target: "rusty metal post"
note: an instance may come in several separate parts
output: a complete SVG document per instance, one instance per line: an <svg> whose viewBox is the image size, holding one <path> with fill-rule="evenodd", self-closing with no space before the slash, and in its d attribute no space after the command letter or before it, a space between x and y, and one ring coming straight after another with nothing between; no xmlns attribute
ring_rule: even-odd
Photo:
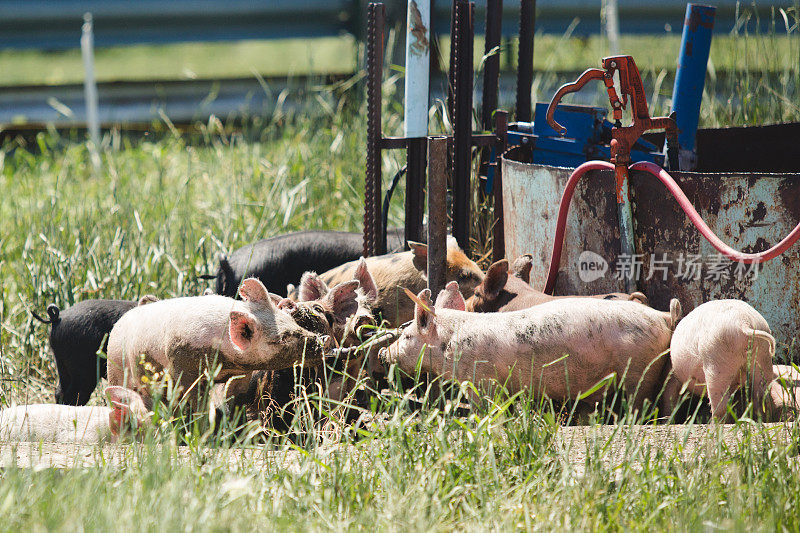
<svg viewBox="0 0 800 533"><path fill-rule="evenodd" d="M461 248L468 254L470 245L471 170L472 112L473 74L473 52L474 40L473 25L474 3L463 0L457 0L455 6L455 34L453 38L455 47L454 64L450 68L455 70L453 138L453 234Z"/></svg>
<svg viewBox="0 0 800 533"><path fill-rule="evenodd" d="M367 17L366 69L367 73L366 87L367 97L367 141L364 228L363 238L364 242L363 252L365 256L380 255L386 252L386 237L385 230L382 226L381 207L382 188L381 155L382 129L381 119L382 109L382 96L381 85L382 81L385 16L385 9L383 3L368 3Z"/></svg>
<svg viewBox="0 0 800 533"><path fill-rule="evenodd" d="M506 111L499 110L495 112L494 119L495 122L494 131L497 138L497 143L495 147L495 162L493 190L494 198L494 215L492 260L495 262L505 257L504 223L503 219L502 172L502 163L501 159L506 149L507 143L507 137L508 115Z"/></svg>
<svg viewBox="0 0 800 533"><path fill-rule="evenodd" d="M427 264L428 286L434 298L444 288L446 279L447 231L447 152L448 144L447 137L429 137L427 146L428 176L427 196L428 212L428 220L427 237L428 249Z"/></svg>
<svg viewBox="0 0 800 533"><path fill-rule="evenodd" d="M502 27L502 0L487 0L485 35L485 45L484 52L487 57L484 64L483 87L481 105L481 129L489 132L492 128L492 113L497 107L498 99L500 58L499 51ZM481 151L481 162L479 174L483 176L487 176L487 167L490 157L491 149L487 147ZM487 192L484 187L478 187L480 201L483 201ZM489 55L494 49L495 53Z"/></svg>
<svg viewBox="0 0 800 533"><path fill-rule="evenodd" d="M520 122L530 122L532 110L531 93L533 78L534 29L536 0L521 0L520 11L517 88L516 101L516 120Z"/></svg>
<svg viewBox="0 0 800 533"><path fill-rule="evenodd" d="M407 166L405 200L405 219L404 236L406 242L411 241L421 242L423 223L425 191L426 153L427 137L422 137L407 138Z"/></svg>

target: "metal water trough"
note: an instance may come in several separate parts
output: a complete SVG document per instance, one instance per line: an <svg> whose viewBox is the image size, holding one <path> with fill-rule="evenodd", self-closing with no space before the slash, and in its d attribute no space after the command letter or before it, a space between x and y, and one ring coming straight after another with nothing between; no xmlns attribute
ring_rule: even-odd
<svg viewBox="0 0 800 533"><path fill-rule="evenodd" d="M653 307L668 310L670 297L678 297L685 312L710 299L736 298L748 301L767 318L780 345L777 356L800 362L800 348L795 343L800 333L800 245L795 245L779 257L757 266L754 273L750 266L731 262L718 254L689 221L667 190L649 174L633 171L630 176L630 195L632 199L636 249L640 256L620 259L620 238L612 172L594 171L580 182L572 202L555 294L589 294L620 291L625 287L621 277L640 267L636 287L647 295ZM698 161L707 160L712 171L727 159L738 158L739 170L729 172L671 172L711 229L732 247L749 252L762 252L788 234L800 220L800 161L785 157L780 162L759 157L757 147L750 162L743 161L736 142L723 146L711 140L720 131L698 131ZM510 260L528 252L534 256L530 284L542 290L547 276L559 202L565 184L573 169L531 163L531 150L517 146L502 157L505 251ZM742 145L758 145L763 128L742 128L719 137L744 141ZM798 124L771 126L790 134L796 147ZM763 172L776 169L784 172Z"/></svg>

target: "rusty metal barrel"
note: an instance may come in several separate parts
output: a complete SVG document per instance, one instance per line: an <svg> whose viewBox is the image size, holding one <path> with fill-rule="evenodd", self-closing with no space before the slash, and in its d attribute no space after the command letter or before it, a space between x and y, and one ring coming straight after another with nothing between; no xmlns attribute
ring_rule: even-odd
<svg viewBox="0 0 800 533"><path fill-rule="evenodd" d="M753 266L732 262L719 254L699 233L664 187L651 174L633 171L630 176L630 193L633 211L636 257L621 257L613 177L612 172L592 171L579 183L572 201L555 294L586 295L624 290L624 276L632 276L638 289L647 295L653 307L666 310L672 297L679 298L685 313L702 303L713 299L734 298L748 301L767 319L779 344L778 358L800 361L800 347L796 346L800 331L800 245L795 245L778 258ZM731 172L721 173L673 172L673 176L713 231L735 249L756 253L765 250L788 234L800 220L800 173L765 173ZM531 285L541 290L546 280L561 193L573 169L520 162L511 149L502 160L503 174L504 233L507 258L511 260L525 253L533 254Z"/></svg>

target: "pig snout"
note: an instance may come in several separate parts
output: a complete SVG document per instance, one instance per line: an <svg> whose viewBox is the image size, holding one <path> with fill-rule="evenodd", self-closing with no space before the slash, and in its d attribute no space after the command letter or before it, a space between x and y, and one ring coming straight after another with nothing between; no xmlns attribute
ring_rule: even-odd
<svg viewBox="0 0 800 533"><path fill-rule="evenodd" d="M332 336L328 335L323 335L318 337L318 343L325 351L334 347L334 341Z"/></svg>
<svg viewBox="0 0 800 533"><path fill-rule="evenodd" d="M357 332L360 328L364 326L376 326L375 320L371 316L367 315L358 316L355 322L355 328Z"/></svg>
<svg viewBox="0 0 800 533"><path fill-rule="evenodd" d="M311 357L311 361L318 361L325 358L328 352L336 348L336 343L333 336L327 335L321 335L312 333L303 335L302 337L305 348L306 357Z"/></svg>
<svg viewBox="0 0 800 533"><path fill-rule="evenodd" d="M392 346L381 348L378 352L378 358L379 362L383 365L390 365L396 362L397 358L397 350L392 351Z"/></svg>
<svg viewBox="0 0 800 533"><path fill-rule="evenodd" d="M376 322L371 315L361 315L354 317L351 327L351 331L355 334L357 340L364 341L371 339L377 333Z"/></svg>

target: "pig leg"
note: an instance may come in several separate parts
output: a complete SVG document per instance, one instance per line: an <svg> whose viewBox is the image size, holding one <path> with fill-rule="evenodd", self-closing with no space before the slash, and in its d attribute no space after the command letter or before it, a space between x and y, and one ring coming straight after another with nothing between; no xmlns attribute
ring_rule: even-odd
<svg viewBox="0 0 800 533"><path fill-rule="evenodd" d="M244 398L248 391L250 381L252 377L253 373L238 375L232 377L223 382L214 383L211 387L209 395L209 409L213 409L228 415L232 414L234 406L241 405L239 398Z"/></svg>
<svg viewBox="0 0 800 533"><path fill-rule="evenodd" d="M58 375L58 384L55 393L55 399L57 404L74 405L78 405L78 394L74 389L73 381L70 374L68 366L61 358L55 358Z"/></svg>
<svg viewBox="0 0 800 533"><path fill-rule="evenodd" d="M733 393L737 389L736 384L740 378L731 378L727 373L715 374L710 375L706 371L708 395L712 410L712 414L715 419L722 422L728 421L727 407Z"/></svg>
<svg viewBox="0 0 800 533"><path fill-rule="evenodd" d="M646 366L643 374L636 385L633 402L634 409L638 411L640 415L644 413L645 401L648 400L652 404L656 401L661 383L661 378L664 368L669 356L665 353L658 356L654 359Z"/></svg>
<svg viewBox="0 0 800 533"><path fill-rule="evenodd" d="M732 368L718 365L710 366L704 365L704 372L706 379L706 386L713 417L717 420L722 422L729 421L728 410L728 405L732 397L746 381L747 373L744 367ZM738 352L728 353L728 361L733 360Z"/></svg>
<svg viewBox="0 0 800 533"><path fill-rule="evenodd" d="M771 410L769 404L771 399L767 393L769 385L773 378L772 364L775 348L775 340L769 333L742 327L742 334L734 341L735 350L727 352L728 356L723 359L717 359L711 368L703 368L706 374L709 397L715 418L724 416L727 403L734 392L745 383L749 386L753 405L753 415L760 416ZM731 362L739 359L739 367L730 367Z"/></svg>
<svg viewBox="0 0 800 533"><path fill-rule="evenodd" d="M671 417L679 403L681 386L682 386L681 382L676 378L672 372L669 372L668 376L665 381L663 386L662 395L659 402L659 409L663 416Z"/></svg>
<svg viewBox="0 0 800 533"><path fill-rule="evenodd" d="M723 338L717 338L702 350L705 354L703 358L703 373L713 418L721 422L729 419L727 409L732 396L746 381L746 358L741 335L734 339L730 339L728 335Z"/></svg>

